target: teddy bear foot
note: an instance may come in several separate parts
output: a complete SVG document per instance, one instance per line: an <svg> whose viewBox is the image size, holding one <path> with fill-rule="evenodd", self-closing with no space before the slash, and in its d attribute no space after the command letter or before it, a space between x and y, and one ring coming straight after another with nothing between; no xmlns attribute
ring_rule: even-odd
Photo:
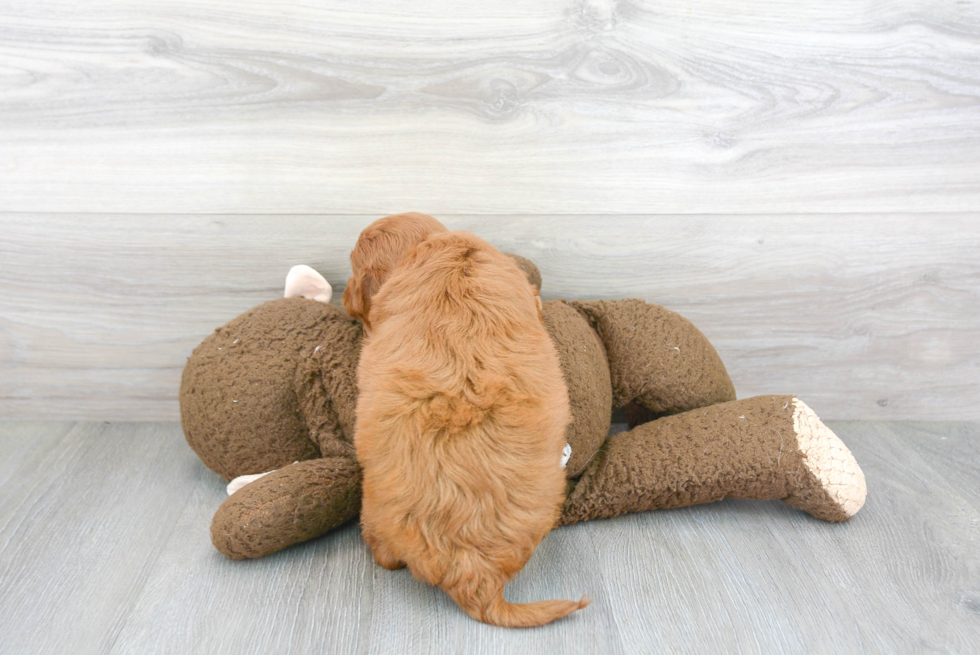
<svg viewBox="0 0 980 655"><path fill-rule="evenodd" d="M797 438L797 447L803 459L804 474L795 492L783 499L787 503L820 519L834 522L847 520L852 517L863 507L867 493L866 480L864 474L849 450L833 431L826 427L812 409L799 399L793 398L793 428Z"/></svg>
<svg viewBox="0 0 980 655"><path fill-rule="evenodd" d="M231 480L226 487L227 495L230 496L246 485L279 469L274 469L274 470L261 473L238 476Z"/></svg>
<svg viewBox="0 0 980 655"><path fill-rule="evenodd" d="M316 537L346 522L358 514L360 507L360 470L353 457L336 456L302 461L262 475L227 498L214 515L211 527L212 541L218 551L232 559L245 559L261 557L278 551L288 546Z"/></svg>
<svg viewBox="0 0 980 655"><path fill-rule="evenodd" d="M280 469L274 469L262 473L241 475L236 477L229 482L226 488L227 494L229 497L245 486L265 476L275 472ZM292 463L297 464L298 460Z"/></svg>

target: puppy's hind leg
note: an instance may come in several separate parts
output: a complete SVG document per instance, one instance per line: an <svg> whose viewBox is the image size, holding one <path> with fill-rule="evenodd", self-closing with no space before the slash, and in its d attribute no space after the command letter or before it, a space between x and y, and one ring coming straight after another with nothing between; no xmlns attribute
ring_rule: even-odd
<svg viewBox="0 0 980 655"><path fill-rule="evenodd" d="M390 550L370 529L367 525L362 522L361 526L362 538L369 547L376 562L380 566L389 570L397 570L405 567L406 563L402 561L390 551Z"/></svg>
<svg viewBox="0 0 980 655"><path fill-rule="evenodd" d="M405 568L406 562L402 561L392 554L388 548L381 544L372 546L372 553L377 564L386 569L391 570L395 570Z"/></svg>

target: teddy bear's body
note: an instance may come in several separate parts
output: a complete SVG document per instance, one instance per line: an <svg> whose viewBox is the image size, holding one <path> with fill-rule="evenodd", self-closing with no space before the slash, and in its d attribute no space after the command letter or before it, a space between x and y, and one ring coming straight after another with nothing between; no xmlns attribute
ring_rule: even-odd
<svg viewBox="0 0 980 655"><path fill-rule="evenodd" d="M543 303L543 319L560 356L574 417L567 434L572 453L566 467L568 490L560 524L614 516L627 512L681 506L733 496L785 500L823 519L842 520L856 513L864 499L864 477L844 445L792 396L769 396L737 401L730 379L714 348L694 326L674 312L638 300L575 302L556 300ZM189 444L207 466L227 479L272 471L231 495L214 516L211 534L216 547L231 558L258 557L326 532L358 515L361 478L352 442L362 326L339 307L302 298L286 298L259 305L215 331L193 352L185 369L180 393L182 425ZM625 406L654 420L608 438L612 409ZM533 281L538 271L525 259L524 269ZM832 469L834 481L819 468Z"/></svg>
<svg viewBox="0 0 980 655"><path fill-rule="evenodd" d="M184 371L181 392L181 421L187 440L208 467L229 480L242 474L265 472L295 462L326 456L353 457L353 431L357 389L356 375L362 327L339 307L300 298L286 298L259 305L218 329L195 350Z"/></svg>

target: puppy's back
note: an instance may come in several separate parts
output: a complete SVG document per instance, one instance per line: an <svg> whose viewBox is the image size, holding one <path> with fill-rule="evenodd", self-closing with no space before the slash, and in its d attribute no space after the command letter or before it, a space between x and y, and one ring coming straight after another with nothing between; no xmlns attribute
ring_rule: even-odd
<svg viewBox="0 0 980 655"><path fill-rule="evenodd" d="M511 260L471 234L450 233L429 237L403 260L375 298L371 312L375 331L363 348L360 378L363 382L358 409L358 455L365 470L365 527L407 563L417 577L443 588L474 618L498 625L526 626L543 624L585 606L587 599L512 605L503 600L503 584L521 568L558 517L565 481L559 462L570 411L557 356L540 319L536 292Z"/></svg>

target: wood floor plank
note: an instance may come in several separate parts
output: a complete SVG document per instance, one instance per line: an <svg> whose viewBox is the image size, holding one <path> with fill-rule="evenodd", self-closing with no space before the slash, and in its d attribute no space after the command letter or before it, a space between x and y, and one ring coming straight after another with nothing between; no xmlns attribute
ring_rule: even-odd
<svg viewBox="0 0 980 655"><path fill-rule="evenodd" d="M183 653L194 652L237 655L271 653L365 653L370 629L373 561L366 555L356 523L342 528L324 537L258 560L231 561L216 551L210 541L209 527L212 515L225 497L225 484L198 462L191 466L196 487L173 532L112 649L112 653Z"/></svg>
<svg viewBox="0 0 980 655"><path fill-rule="evenodd" d="M976 610L978 548L970 552L960 546L976 512L941 482L942 466L933 471L889 430L862 427L869 424L841 424L838 432L853 450L868 477L869 497L866 506L853 521L837 526L814 520L783 504L731 501L668 512L655 512L589 524L607 584L618 589L613 608L627 651L662 649L671 652L775 652L798 653L869 652L913 652L923 649L941 652L968 652L980 642L980 617Z"/></svg>
<svg viewBox="0 0 980 655"><path fill-rule="evenodd" d="M76 425L66 433L60 425L38 424L38 440L49 444L43 457L33 459L36 466L22 467L3 484L5 520L0 521L0 631L3 635L3 651L14 653L64 652L97 653L112 643L189 494L188 479L179 463L193 457L176 425L88 423ZM13 430L0 433L0 440L24 439ZM59 440L47 439L42 433L51 430L62 435Z"/></svg>
<svg viewBox="0 0 980 655"><path fill-rule="evenodd" d="M505 595L512 603L552 599L576 599L586 594L592 595L593 603L586 608L562 620L531 630L512 630L489 626L473 621L441 590L421 584L406 570L391 572L376 567L374 574L374 609L372 617L371 653L380 655L395 652L428 653L436 654L449 652L482 654L497 653L624 653L618 630L597 565L595 554L590 545L584 526L573 526L551 532L543 541L528 564L506 588Z"/></svg>
<svg viewBox="0 0 980 655"><path fill-rule="evenodd" d="M974 211L980 202L980 12L976 3L875 1L790 4L773 0L746 0L735 13L726 1L641 3L612 0L470 3L374 1L353 10L347 2L216 0L190 10L183 2L101 0L83 4L49 0L42 3L0 3L2 207L6 211L200 212L387 212L408 207L443 213L633 213Z"/></svg>
<svg viewBox="0 0 980 655"><path fill-rule="evenodd" d="M949 478L948 457L924 456L908 445L917 431L914 424L863 422L832 425L852 449L868 476L869 498L865 510L872 509L864 523L855 523L860 533L852 539L841 536L830 545L815 542L810 550L839 587L853 592L844 597L854 621L860 622L864 638L878 651L902 651L918 643L917 649L956 653L974 651L980 642L980 536L980 511ZM940 427L951 447L976 438L976 429L966 433L953 424ZM973 480L980 478L980 460L973 459ZM813 538L815 531L800 532L800 536ZM849 574L842 570L841 561L848 563ZM976 450L976 443L958 447Z"/></svg>
<svg viewBox="0 0 980 655"><path fill-rule="evenodd" d="M407 571L389 572L375 565L355 523L313 541L260 560L240 562L229 561L212 549L207 530L211 516L223 498L223 483L201 467L198 485L113 647L112 653L182 653L192 651L235 654L329 652L333 653L398 652L436 653L451 652L486 653L517 649L523 652L620 652L610 615L601 603L602 586L594 578L594 558L579 530L560 531L548 536L531 563L508 589L508 597L515 601L561 597L575 598L594 589L601 599L588 609L591 619L573 619L536 631L508 631L485 626L470 619L442 592L415 581Z"/></svg>
<svg viewBox="0 0 980 655"><path fill-rule="evenodd" d="M648 513L560 528L549 535L506 592L512 602L592 594L593 605L567 619L537 630L497 630L468 619L444 593L416 582L407 571L387 572L374 565L354 523L313 541L260 560L233 563L210 545L208 528L213 511L224 498L223 483L199 463L181 439L178 425L35 424L0 424L0 454L26 452L0 489L13 511L0 524L0 630L3 652L221 653L530 652L832 653L849 652L973 652L980 643L980 509L976 503L978 424L844 422L831 424L856 455L868 478L868 503L852 521L838 525L817 521L780 502L729 501L680 510ZM16 446L17 441L39 444L35 450Z"/></svg>
<svg viewBox="0 0 980 655"><path fill-rule="evenodd" d="M36 471L44 457L49 454L73 427L72 422L0 421L0 488L7 488L9 480L16 475L20 481L31 478L29 471ZM12 511L13 503L2 503L0 507L0 514L5 510Z"/></svg>
<svg viewBox="0 0 980 655"><path fill-rule="evenodd" d="M943 482L980 511L980 424L967 422L938 424L923 422L910 422L902 425L901 430L896 430L895 435L902 440L904 444L930 463L931 468L940 476ZM980 527L980 514L976 524Z"/></svg>
<svg viewBox="0 0 980 655"><path fill-rule="evenodd" d="M672 308L692 320L716 345L742 397L768 393L800 394L823 418L954 420L980 420L980 293L980 213L943 215L763 216L645 216L609 218L601 216L439 216L449 228L474 230L499 248L533 258L542 270L545 298L641 298ZM176 420L180 372L193 347L220 325L253 306L280 296L286 271L295 263L313 264L334 285L337 301L349 273L349 252L358 235L376 216L195 216L0 214L0 367L0 416L148 420Z"/></svg>

